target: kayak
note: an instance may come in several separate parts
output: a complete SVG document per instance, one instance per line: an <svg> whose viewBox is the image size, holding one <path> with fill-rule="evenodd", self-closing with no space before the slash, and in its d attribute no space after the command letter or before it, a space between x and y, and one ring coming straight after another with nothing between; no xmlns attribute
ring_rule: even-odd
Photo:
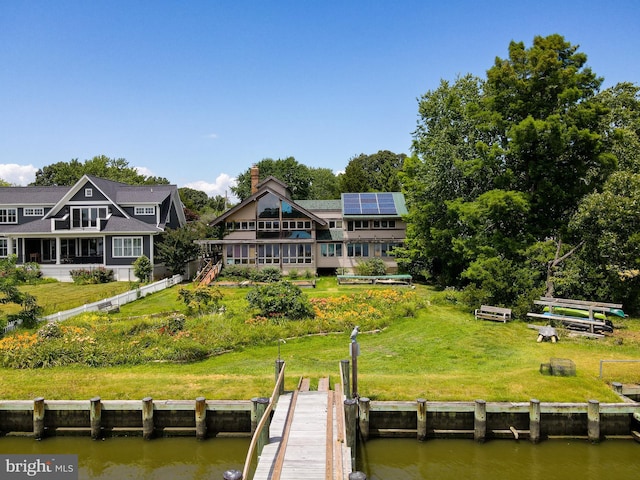
<svg viewBox="0 0 640 480"><path fill-rule="evenodd" d="M561 307L554 307L551 313L549 307L544 307L543 311L546 313L575 317L580 318L589 318L589 311L575 308ZM599 312L593 312L593 318L599 320L603 321L607 319L606 314Z"/></svg>

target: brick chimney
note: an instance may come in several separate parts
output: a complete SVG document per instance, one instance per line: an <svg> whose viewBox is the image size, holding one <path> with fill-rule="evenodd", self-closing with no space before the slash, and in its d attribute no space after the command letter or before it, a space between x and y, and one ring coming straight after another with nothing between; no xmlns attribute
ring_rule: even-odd
<svg viewBox="0 0 640 480"><path fill-rule="evenodd" d="M259 169L257 165L253 165L250 170L251 180L251 193L252 195L256 193L258 189L257 187L259 182Z"/></svg>

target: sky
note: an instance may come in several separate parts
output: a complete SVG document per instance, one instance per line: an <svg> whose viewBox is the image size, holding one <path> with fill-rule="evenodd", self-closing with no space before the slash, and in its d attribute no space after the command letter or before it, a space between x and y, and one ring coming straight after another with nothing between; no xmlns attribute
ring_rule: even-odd
<svg viewBox="0 0 640 480"><path fill-rule="evenodd" d="M342 172L352 157L384 150L409 154L418 116L418 99L444 81L469 73L485 78L496 57L507 58L509 42L516 41L531 47L534 37L559 33L588 56L588 66L604 80L603 89L624 81L640 84L640 4L637 0L433 1L359 1L133 0L0 0L0 178L19 186L34 182L36 170L58 162L83 161L98 155L125 159L144 174L167 178L173 184L205 191L209 196L230 195L235 177L263 159L295 158L300 164Z"/></svg>

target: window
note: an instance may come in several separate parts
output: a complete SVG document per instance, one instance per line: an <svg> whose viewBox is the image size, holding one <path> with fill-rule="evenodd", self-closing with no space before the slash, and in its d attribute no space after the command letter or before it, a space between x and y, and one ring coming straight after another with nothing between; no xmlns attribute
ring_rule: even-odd
<svg viewBox="0 0 640 480"><path fill-rule="evenodd" d="M348 231L359 230L368 229L369 227L369 221L367 220L357 220L353 221L348 221L347 223L347 227Z"/></svg>
<svg viewBox="0 0 640 480"><path fill-rule="evenodd" d="M376 229L395 229L395 220L374 220L373 223L373 228Z"/></svg>
<svg viewBox="0 0 640 480"><path fill-rule="evenodd" d="M369 243L351 243L353 244L348 244L347 249L347 257L369 257Z"/></svg>
<svg viewBox="0 0 640 480"><path fill-rule="evenodd" d="M93 196L93 192L92 188L85 188L84 193L85 191L85 197L91 197Z"/></svg>
<svg viewBox="0 0 640 480"><path fill-rule="evenodd" d="M153 206L145 206L141 207L135 207L135 215L155 215L155 207Z"/></svg>
<svg viewBox="0 0 640 480"><path fill-rule="evenodd" d="M113 257L139 257L143 255L142 246L142 237L113 237Z"/></svg>
<svg viewBox="0 0 640 480"><path fill-rule="evenodd" d="M72 228L98 228L99 220L107 217L107 207L80 207L78 208L72 208Z"/></svg>
<svg viewBox="0 0 640 480"><path fill-rule="evenodd" d="M342 220L329 220L329 228L342 228L343 226Z"/></svg>
<svg viewBox="0 0 640 480"><path fill-rule="evenodd" d="M42 207L25 207L23 211L24 216L43 216L44 214L44 208Z"/></svg>
<svg viewBox="0 0 640 480"><path fill-rule="evenodd" d="M374 245L374 257L391 257L393 249L400 244L394 243L382 243Z"/></svg>
<svg viewBox="0 0 640 480"><path fill-rule="evenodd" d="M0 238L0 257L5 258L9 256L8 247L8 239L6 238Z"/></svg>
<svg viewBox="0 0 640 480"><path fill-rule="evenodd" d="M342 243L331 243L327 244L321 244L321 257L342 257L342 253L343 245Z"/></svg>
<svg viewBox="0 0 640 480"><path fill-rule="evenodd" d="M258 245L258 262L261 264L278 264L280 261L279 254L280 256L280 246L277 244L268 244L264 245Z"/></svg>
<svg viewBox="0 0 640 480"><path fill-rule="evenodd" d="M17 223L17 208L0 208L0 223L2 224Z"/></svg>
<svg viewBox="0 0 640 480"><path fill-rule="evenodd" d="M226 263L230 265L235 264L255 264L256 249L255 245L241 244L243 245L227 245L226 250L227 258Z"/></svg>
<svg viewBox="0 0 640 480"><path fill-rule="evenodd" d="M312 250L310 244L282 244L282 263L286 264L305 263L310 264L312 261Z"/></svg>

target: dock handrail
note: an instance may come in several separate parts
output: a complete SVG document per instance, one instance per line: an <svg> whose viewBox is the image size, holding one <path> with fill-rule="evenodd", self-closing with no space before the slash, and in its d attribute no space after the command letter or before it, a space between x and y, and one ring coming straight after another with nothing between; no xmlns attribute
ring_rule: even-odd
<svg viewBox="0 0 640 480"><path fill-rule="evenodd" d="M260 420L252 437L245 461L242 473L242 478L249 480L249 471L254 452L257 445L258 439L273 409L273 405L277 402L282 385L284 381L284 375L286 363L282 363L282 367L280 371L273 391L268 404Z"/></svg>

